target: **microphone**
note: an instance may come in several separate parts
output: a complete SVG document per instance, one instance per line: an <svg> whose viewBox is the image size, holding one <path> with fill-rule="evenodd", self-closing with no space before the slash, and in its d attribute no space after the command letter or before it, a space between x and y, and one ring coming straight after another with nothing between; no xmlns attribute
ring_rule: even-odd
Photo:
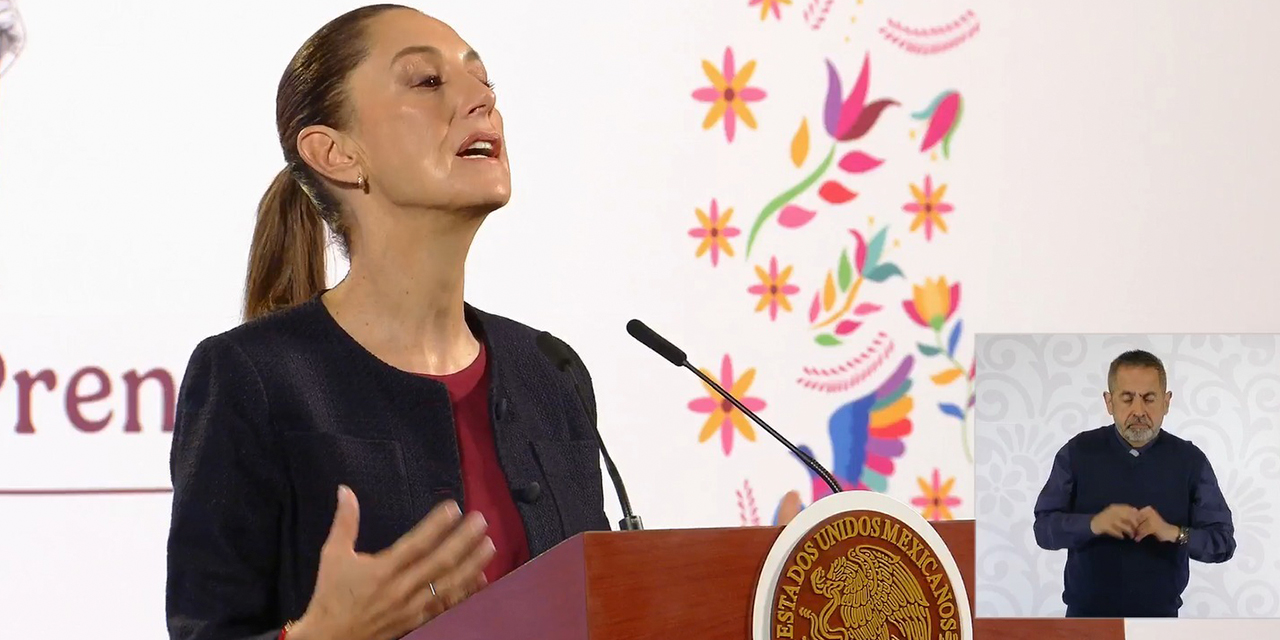
<svg viewBox="0 0 1280 640"><path fill-rule="evenodd" d="M780 442L813 471L836 493L843 491L839 483L827 469L776 431L715 381L688 363L686 353L636 319L631 319L626 326L627 332L634 338L676 366L688 369L774 438Z"/></svg>
<svg viewBox="0 0 1280 640"><path fill-rule="evenodd" d="M600 448L606 470L610 477L620 502L624 518L618 522L620 530L643 530L642 519L634 514L624 485L620 475L600 436L597 423L597 416L589 409L584 390L575 373L575 358L571 350L565 343L546 331L541 331L536 338L537 346L546 358L559 370L568 372L579 404L588 419Z"/></svg>

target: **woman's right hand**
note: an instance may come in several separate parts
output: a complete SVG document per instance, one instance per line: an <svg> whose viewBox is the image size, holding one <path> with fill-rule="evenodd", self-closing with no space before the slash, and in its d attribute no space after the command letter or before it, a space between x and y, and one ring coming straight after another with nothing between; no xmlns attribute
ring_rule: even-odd
<svg viewBox="0 0 1280 640"><path fill-rule="evenodd" d="M358 531L359 509L355 494L345 486L339 488L338 503L331 531L322 548L315 591L306 611L288 633L289 640L383 640L402 637L486 585L483 570L494 555L494 546L485 533L487 526L479 512L462 519L457 505L451 501L437 507L389 548L374 554L357 553L354 548Z"/></svg>

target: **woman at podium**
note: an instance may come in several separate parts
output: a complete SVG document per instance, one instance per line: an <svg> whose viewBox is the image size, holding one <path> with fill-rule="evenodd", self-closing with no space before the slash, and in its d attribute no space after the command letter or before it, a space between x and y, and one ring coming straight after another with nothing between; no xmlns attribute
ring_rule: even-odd
<svg viewBox="0 0 1280 640"><path fill-rule="evenodd" d="M286 163L261 200L249 258L243 325L200 342L190 359L179 395L171 458L174 498L168 543L167 622L172 639L257 638L380 640L402 636L526 561L580 531L606 529L590 379L582 375L586 412L571 381L537 350L534 329L464 302L464 264L473 238L487 215L507 203L510 191L509 165L492 83L480 58L449 26L411 9L380 4L355 10L328 23L303 44L284 71L277 93L277 128ZM325 246L330 232L350 259L350 273L332 289L325 289Z"/></svg>

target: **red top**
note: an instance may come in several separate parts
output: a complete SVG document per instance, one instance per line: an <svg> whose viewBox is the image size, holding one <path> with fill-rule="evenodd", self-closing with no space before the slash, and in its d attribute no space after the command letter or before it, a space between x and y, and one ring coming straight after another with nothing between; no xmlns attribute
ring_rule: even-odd
<svg viewBox="0 0 1280 640"><path fill-rule="evenodd" d="M494 433L490 419L487 355L482 341L477 359L462 371L442 376L425 376L446 384L452 406L459 451L464 498L468 511L480 511L489 525L487 534L494 543L496 555L484 571L485 577L492 583L529 560L528 544L522 520L517 510L505 475L498 461Z"/></svg>

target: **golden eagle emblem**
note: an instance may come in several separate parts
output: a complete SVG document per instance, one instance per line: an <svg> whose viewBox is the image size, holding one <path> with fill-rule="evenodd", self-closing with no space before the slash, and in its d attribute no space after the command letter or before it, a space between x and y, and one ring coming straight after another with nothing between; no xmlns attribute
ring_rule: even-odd
<svg viewBox="0 0 1280 640"><path fill-rule="evenodd" d="M827 597L827 602L818 613L802 607L799 612L811 622L810 637L814 640L928 640L930 621L928 605L921 587L900 558L874 546L861 545L849 550L846 555L837 557L826 570L817 566L809 579L815 592ZM838 609L840 622L833 624L831 618Z"/></svg>

